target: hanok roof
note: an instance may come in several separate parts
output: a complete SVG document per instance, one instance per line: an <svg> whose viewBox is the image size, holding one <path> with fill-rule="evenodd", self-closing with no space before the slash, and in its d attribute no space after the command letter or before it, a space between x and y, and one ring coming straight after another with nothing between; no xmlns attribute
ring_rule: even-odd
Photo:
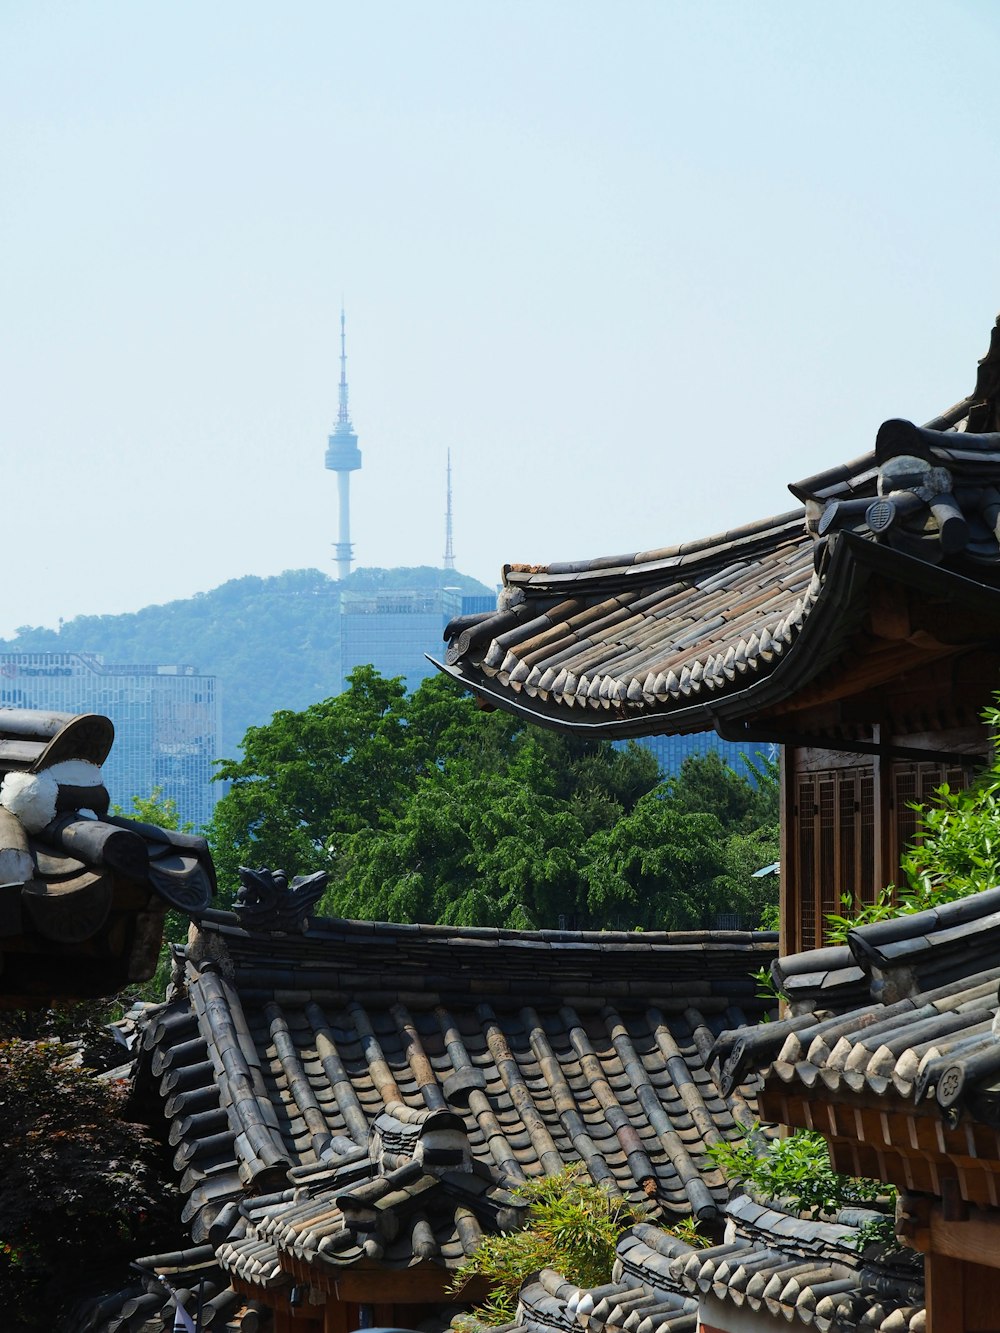
<svg viewBox="0 0 1000 1333"><path fill-rule="evenodd" d="M992 890L929 910L849 931L847 951L867 979L870 999L845 1011L826 1006L774 1024L722 1036L715 1050L724 1063L720 1086L745 1077L750 1066L764 1067L759 1100L765 1116L785 1123L819 1130L830 1142L835 1166L844 1172L887 1180L904 1189L941 1195L947 1181L967 1203L996 1207L1000 1201L1000 1041L996 1036L1000 974L996 949L1000 924L1000 890ZM796 958L780 962L775 971L794 971ZM812 998L822 1005L822 986Z"/></svg>
<svg viewBox="0 0 1000 1333"><path fill-rule="evenodd" d="M0 1006L19 1007L113 993L124 985L151 977L157 963L164 915L169 907L192 913L206 908L215 889L214 869L204 839L109 815L110 799L99 770L114 742L111 720L96 714L75 715L3 708L0 717Z"/></svg>
<svg viewBox="0 0 1000 1333"><path fill-rule="evenodd" d="M699 1306L706 1325L719 1327L721 1318L705 1318L705 1300L730 1307L732 1314L758 1312L821 1331L861 1329L889 1333L922 1333L924 1322L922 1263L915 1254L887 1258L882 1251L859 1248L859 1224L865 1219L858 1209L834 1221L806 1220L757 1203L743 1194L729 1203L725 1244L699 1250L649 1224L634 1225L619 1241L612 1282L596 1290L581 1290L551 1270L545 1270L522 1289L517 1320L506 1331L612 1333L691 1333L699 1326Z"/></svg>
<svg viewBox="0 0 1000 1333"><path fill-rule="evenodd" d="M982 620L1000 624L1000 421L997 410L1000 375L1000 334L996 328L973 393L922 429L902 420L884 424L871 453L789 487L803 507L698 542L581 562L505 566L500 608L487 616L457 618L444 631L449 646L441 667L490 703L561 729L611 736L719 729L786 707L837 664L842 680L853 665L871 683L894 678L902 662L935 661L982 632ZM902 590L910 618L905 626L881 623L887 586Z"/></svg>
<svg viewBox="0 0 1000 1333"><path fill-rule="evenodd" d="M257 916L251 930L236 912L208 911L178 962L179 998L150 1015L143 1035L148 1080L167 1117L191 1237L202 1243L226 1207L251 1191L229 1249L218 1250L231 1274L266 1285L305 1263L329 1270L355 1263L455 1265L508 1202L514 1184L582 1159L595 1179L632 1198L648 1200L659 1215L716 1217L726 1200L726 1185L707 1157L707 1146L755 1123L756 1109L744 1088L722 1097L707 1064L720 1031L763 1015L752 974L775 955L774 935L718 931L688 934L529 932L304 919L305 933L272 933ZM415 1146L433 1132L444 1159Z"/></svg>
<svg viewBox="0 0 1000 1333"><path fill-rule="evenodd" d="M79 1299L61 1318L60 1333L122 1333L126 1330L139 1330L143 1333L168 1333L177 1328L176 1311L178 1302L194 1321L201 1298L201 1327L213 1329L213 1333L268 1333L274 1327L269 1313L255 1300L237 1292L227 1281L215 1259L213 1247L208 1244L179 1251L145 1256L136 1261L128 1281L117 1291Z"/></svg>
<svg viewBox="0 0 1000 1333"><path fill-rule="evenodd" d="M472 1159L463 1119L449 1109L418 1110L396 1103L374 1117L368 1146L345 1150L333 1166L291 1169L294 1187L272 1197L248 1201L241 1210L247 1224L240 1235L228 1237L218 1250L219 1263L235 1277L250 1285L273 1286L286 1282L288 1269L323 1267L335 1273L362 1265L399 1270L430 1259L452 1269L475 1251L485 1233L515 1230L523 1224L527 1203L511 1194L512 1179L495 1166Z"/></svg>

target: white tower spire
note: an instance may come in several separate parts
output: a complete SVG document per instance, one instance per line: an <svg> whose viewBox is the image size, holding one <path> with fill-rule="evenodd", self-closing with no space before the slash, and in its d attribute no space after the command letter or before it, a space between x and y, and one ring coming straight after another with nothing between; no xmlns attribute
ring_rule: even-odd
<svg viewBox="0 0 1000 1333"><path fill-rule="evenodd" d="M342 305L340 316L340 368L338 417L334 431L329 436L325 459L326 468L337 472L339 512L338 539L334 545L338 580L346 579L350 573L353 556L353 548L350 536L350 472L361 468L361 455L348 411L348 389L346 373L346 327L345 312Z"/></svg>

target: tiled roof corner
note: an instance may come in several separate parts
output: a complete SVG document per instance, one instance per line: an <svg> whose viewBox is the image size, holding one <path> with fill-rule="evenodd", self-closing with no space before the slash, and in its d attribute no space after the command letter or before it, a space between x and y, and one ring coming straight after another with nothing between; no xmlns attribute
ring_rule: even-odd
<svg viewBox="0 0 1000 1333"><path fill-rule="evenodd" d="M596 1289L580 1289L552 1270L544 1270L522 1287L515 1329L538 1331L580 1328L590 1333L694 1333L701 1319L713 1324L711 1304L782 1319L792 1325L842 1333L856 1329L879 1333L923 1333L925 1321L921 1256L858 1246L860 1219L825 1222L797 1217L739 1195L728 1206L726 1239L722 1244L700 1250L647 1223L634 1226L619 1239L612 1282Z"/></svg>
<svg viewBox="0 0 1000 1333"><path fill-rule="evenodd" d="M977 587L1000 610L1000 439L997 394L997 335L981 365L975 392L922 427L898 418L883 424L869 453L790 486L804 507L684 545L582 561L505 566L502 605L491 615L454 621L445 632L448 647L439 666L475 692L482 702L570 731L612 736L703 730L745 714L759 716L762 699L784 699L846 650L865 612L870 571L918 588L933 567L954 581L956 597Z"/></svg>

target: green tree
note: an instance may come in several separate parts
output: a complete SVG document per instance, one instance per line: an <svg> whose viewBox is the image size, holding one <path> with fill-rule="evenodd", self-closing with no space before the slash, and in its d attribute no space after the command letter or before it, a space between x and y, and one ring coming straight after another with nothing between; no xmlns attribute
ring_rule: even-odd
<svg viewBox="0 0 1000 1333"><path fill-rule="evenodd" d="M773 773L764 766L753 783L711 756L686 763L679 776L661 784L655 760L647 749L543 731L501 712L483 712L445 676L430 677L412 695L368 666L355 672L345 693L299 712L279 712L268 726L249 728L241 760L225 761L218 772L231 786L219 803L208 832L224 892L235 890L239 865L268 866L299 874L324 869L332 876L322 910L365 918L533 928L557 926L561 918L574 927L637 926L668 929L712 924L715 912L738 912L754 919L772 888L751 880L752 870L776 858L776 841L759 829L774 815Z"/></svg>
<svg viewBox="0 0 1000 1333"><path fill-rule="evenodd" d="M400 680L387 680L369 666L353 671L347 691L298 712L279 711L267 726L249 728L243 741L244 758L220 762L217 777L230 783L230 789L220 801L207 831L221 880L235 890L238 865L281 867L302 874L332 867L330 839L368 825L377 826L384 814L396 807L415 780L415 749L403 708L405 689Z"/></svg>
<svg viewBox="0 0 1000 1333"><path fill-rule="evenodd" d="M570 804L525 786L514 774L491 773L454 783L443 776L423 779L401 812L378 827L365 829L345 842L344 863L326 906L340 914L368 919L532 929L555 925L560 915L573 914L580 908L580 854L585 840L583 826Z"/></svg>
<svg viewBox="0 0 1000 1333"><path fill-rule="evenodd" d="M583 904L578 868L581 849L594 829L611 827L658 778L655 760L637 745L619 751L607 743L564 738L535 730L504 713L482 711L444 675L428 679L412 694L367 666L354 672L345 693L298 713L279 712L269 726L248 730L242 760L223 762L218 775L232 785L219 803L208 833L223 886L234 889L238 865L266 865L300 873L324 868L332 873L325 909L367 917L477 924L555 925L560 914L574 914Z"/></svg>
<svg viewBox="0 0 1000 1333"><path fill-rule="evenodd" d="M711 887L724 870L722 825L714 815L679 810L666 789L661 787L641 798L632 812L618 821L612 829L597 831L588 844L583 872L587 885L587 903L593 918L651 929L680 930L704 926L718 905Z"/></svg>
<svg viewBox="0 0 1000 1333"><path fill-rule="evenodd" d="M754 878L754 871L777 860L779 841L776 765L763 761L754 771L756 783L737 773L714 752L685 760L680 772L643 796L613 827L594 834L585 851L583 870L590 913L596 922L626 921L647 929L685 929L711 927L719 914L736 914L753 926L778 893L775 881Z"/></svg>
<svg viewBox="0 0 1000 1333"><path fill-rule="evenodd" d="M693 813L708 813L716 816L727 833L748 832L765 827L777 827L779 820L778 763L760 755L755 763L740 755L748 772L739 772L716 751L710 751L703 755L686 757L678 775L665 783L678 810Z"/></svg>
<svg viewBox="0 0 1000 1333"><path fill-rule="evenodd" d="M164 797L162 786L155 786L148 797L133 795L130 809L126 810L118 805L112 805L111 810L112 814L157 826L162 829L184 832L192 832L195 826L189 822L181 824L176 801L173 797Z"/></svg>

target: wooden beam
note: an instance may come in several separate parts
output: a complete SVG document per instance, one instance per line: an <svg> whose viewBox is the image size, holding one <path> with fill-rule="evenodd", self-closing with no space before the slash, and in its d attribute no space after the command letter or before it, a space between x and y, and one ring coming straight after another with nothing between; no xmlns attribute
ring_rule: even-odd
<svg viewBox="0 0 1000 1333"><path fill-rule="evenodd" d="M994 1270L1000 1269L1000 1212L969 1207L967 1219L962 1221L946 1221L941 1204L934 1204L931 1208L926 1224L918 1227L909 1243L929 1256L940 1256L957 1261L964 1260Z"/></svg>
<svg viewBox="0 0 1000 1333"><path fill-rule="evenodd" d="M453 1272L429 1261L405 1269L390 1269L377 1264L355 1265L341 1269L325 1265L308 1265L298 1261L288 1262L288 1256L282 1255L282 1266L295 1274L295 1280L305 1282L331 1294L336 1301L371 1304L373 1291L377 1291L380 1300L394 1305L405 1304L421 1305L454 1303L458 1300L477 1302L488 1296L489 1287L483 1278L474 1278L463 1288L460 1298L450 1292Z"/></svg>
<svg viewBox="0 0 1000 1333"><path fill-rule="evenodd" d="M869 612L872 633L880 638L888 640L906 640L911 632L911 621L907 595L895 587L890 588L883 579L873 579L869 590Z"/></svg>

